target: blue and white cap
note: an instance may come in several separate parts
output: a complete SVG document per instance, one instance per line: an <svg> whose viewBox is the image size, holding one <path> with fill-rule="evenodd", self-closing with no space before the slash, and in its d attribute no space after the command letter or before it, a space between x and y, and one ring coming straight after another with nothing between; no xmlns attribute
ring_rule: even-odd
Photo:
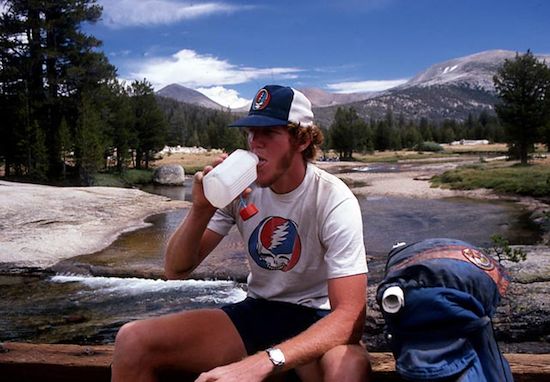
<svg viewBox="0 0 550 382"><path fill-rule="evenodd" d="M290 87L286 87L277 85L267 85L258 91L252 102L249 112L247 116L236 121L228 126L235 127L262 127L285 126L291 123L303 126L311 126L313 123L313 113L311 107L311 103L304 94Z"/></svg>

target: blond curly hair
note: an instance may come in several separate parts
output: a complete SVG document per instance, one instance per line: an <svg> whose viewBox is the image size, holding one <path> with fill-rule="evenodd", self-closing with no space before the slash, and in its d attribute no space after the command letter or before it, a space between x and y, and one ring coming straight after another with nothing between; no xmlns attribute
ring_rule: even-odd
<svg viewBox="0 0 550 382"><path fill-rule="evenodd" d="M310 144L302 153L303 157L305 161L314 161L320 151L320 147L323 142L324 137L322 131L317 125L303 126L299 124L292 123L288 123L288 131L293 140L298 143L301 143L308 139L310 140Z"/></svg>

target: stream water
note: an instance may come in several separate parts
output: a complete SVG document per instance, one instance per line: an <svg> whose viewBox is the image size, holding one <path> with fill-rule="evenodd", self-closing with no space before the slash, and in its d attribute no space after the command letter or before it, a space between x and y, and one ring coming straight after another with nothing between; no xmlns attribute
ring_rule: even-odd
<svg viewBox="0 0 550 382"><path fill-rule="evenodd" d="M34 277L12 276L0 277L0 341L26 341L50 343L73 343L88 344L112 342L119 327L127 321L188 309L217 306L242 299L246 294L244 285L235 281L209 280L164 281L156 278L162 274L163 246L168 237L181 221L186 212L181 210L149 217L149 227L124 234L108 248L97 253L79 257L63 263L63 274L50 275L45 274ZM432 237L450 237L467 241L485 248L491 244L490 236L498 232L513 244L533 244L539 239L539 232L529 221L525 212L515 204L508 202L482 201L459 198L431 200L388 197L360 197L360 203L363 215L365 241L369 257L369 281L376 282L382 277L386 253L396 241L411 242ZM245 256L238 234L233 231L216 251L218 255L233 257L240 262ZM122 278L105 275L93 277L79 272L83 264L106 270L119 269L119 274L143 276ZM160 193L175 199L185 199L190 186L177 188L149 187L146 191Z"/></svg>

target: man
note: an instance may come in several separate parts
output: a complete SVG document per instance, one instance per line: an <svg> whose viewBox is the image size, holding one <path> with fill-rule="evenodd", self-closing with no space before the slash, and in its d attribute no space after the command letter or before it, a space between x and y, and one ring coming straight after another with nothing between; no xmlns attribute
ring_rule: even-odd
<svg viewBox="0 0 550 382"><path fill-rule="evenodd" d="M124 325L117 335L113 366L113 381L154 381L159 371L178 370L200 374L197 381L252 381L273 380L293 368L302 381L364 381L368 379L369 363L366 351L360 344L366 310L367 265L363 241L361 213L357 200L342 181L310 164L322 139L321 131L314 125L310 102L303 94L289 87L270 85L261 89L254 99L248 116L231 125L247 129L249 150L259 157L257 182L246 193L248 202L256 205L259 211L245 220L239 214L243 204L237 200L219 211L205 199L201 179L213 168L209 166L194 176L193 204L184 221L170 239L167 247L165 269L168 278L186 278L216 246L228 232L232 225L236 224L247 247L251 272L248 279L248 297L242 302L217 309L205 309L174 314Z"/></svg>

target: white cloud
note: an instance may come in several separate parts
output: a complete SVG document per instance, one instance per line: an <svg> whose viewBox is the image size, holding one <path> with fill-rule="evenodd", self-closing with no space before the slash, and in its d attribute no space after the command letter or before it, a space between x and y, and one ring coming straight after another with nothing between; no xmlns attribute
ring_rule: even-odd
<svg viewBox="0 0 550 382"><path fill-rule="evenodd" d="M227 13L250 7L236 6L220 2L195 3L193 2L180 2L173 0L100 0L100 3L103 7L103 22L107 25L114 28L120 27L165 24L169 24L184 20L192 19L218 13Z"/></svg>
<svg viewBox="0 0 550 382"><path fill-rule="evenodd" d="M350 82L344 82L329 84L328 83L327 88L337 93L346 93L367 92L380 91L389 89L400 85L408 81L407 79L398 79L396 80L373 80Z"/></svg>
<svg viewBox="0 0 550 382"><path fill-rule="evenodd" d="M214 86L207 88L199 88L195 89L208 97L214 101L225 107L238 108L249 105L251 102L251 100L242 98L236 90L224 88L223 86Z"/></svg>
<svg viewBox="0 0 550 382"><path fill-rule="evenodd" d="M262 78L272 78L285 79L296 78L296 73L302 69L288 67L258 68L237 66L226 61L210 55L201 55L192 50L184 49L169 57L150 58L139 62L133 71L129 74L129 78L146 79L157 89L172 83L178 83L184 86L192 88L239 84Z"/></svg>
<svg viewBox="0 0 550 382"><path fill-rule="evenodd" d="M108 56L111 57L125 57L129 56L132 52L131 50L127 49L123 50L108 53Z"/></svg>

